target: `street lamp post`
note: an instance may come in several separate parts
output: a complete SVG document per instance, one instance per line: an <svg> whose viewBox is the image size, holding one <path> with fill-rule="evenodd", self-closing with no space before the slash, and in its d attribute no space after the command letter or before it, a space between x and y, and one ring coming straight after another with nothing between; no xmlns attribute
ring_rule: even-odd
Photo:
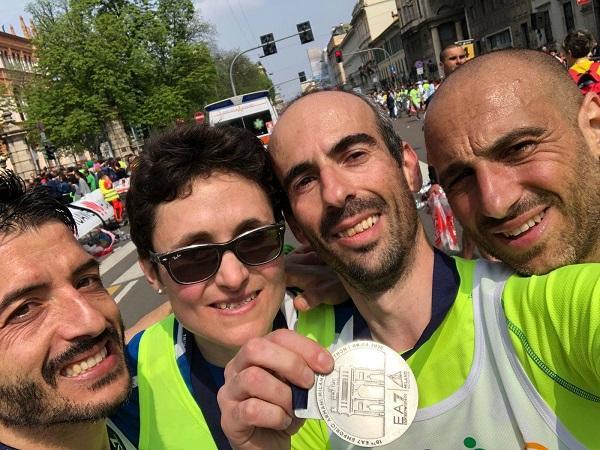
<svg viewBox="0 0 600 450"><path fill-rule="evenodd" d="M290 35L279 39L261 43L261 45L245 50L237 54L232 61L230 65L229 74L230 82L233 94L233 96L237 96L233 75L233 68L235 63L239 56L249 52L255 50L262 48L264 49L265 45L272 44L297 36L301 36L301 42L302 44L313 41L312 30L309 23L306 22L298 25L299 32ZM267 36L271 39L272 35L267 35L262 38ZM307 32L310 33L310 37L306 35ZM304 27L302 30L299 28ZM275 48L274 52L275 54L276 50Z"/></svg>

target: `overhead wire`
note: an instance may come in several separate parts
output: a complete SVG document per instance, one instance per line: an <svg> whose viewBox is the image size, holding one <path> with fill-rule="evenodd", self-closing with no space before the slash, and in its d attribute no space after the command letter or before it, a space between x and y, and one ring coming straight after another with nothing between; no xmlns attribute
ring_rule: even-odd
<svg viewBox="0 0 600 450"><path fill-rule="evenodd" d="M244 40L248 43L247 39L248 35L244 33L244 31L248 32L249 31L242 27L233 9L229 0L226 0L228 6L232 16L241 34L244 35ZM255 46L255 43L252 42L252 36L250 36L250 38L251 46Z"/></svg>

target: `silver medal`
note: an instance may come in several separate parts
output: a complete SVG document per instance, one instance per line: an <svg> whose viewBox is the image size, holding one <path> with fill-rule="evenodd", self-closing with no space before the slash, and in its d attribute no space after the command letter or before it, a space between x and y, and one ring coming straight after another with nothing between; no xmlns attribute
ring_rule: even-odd
<svg viewBox="0 0 600 450"><path fill-rule="evenodd" d="M418 392L415 378L410 368L401 356L389 347L373 341L355 341L337 349L333 354L335 365L334 371L327 375L318 375L316 381L316 398L321 415L331 430L343 439L358 446L371 447L386 445L401 436L411 424L415 416L418 404Z"/></svg>

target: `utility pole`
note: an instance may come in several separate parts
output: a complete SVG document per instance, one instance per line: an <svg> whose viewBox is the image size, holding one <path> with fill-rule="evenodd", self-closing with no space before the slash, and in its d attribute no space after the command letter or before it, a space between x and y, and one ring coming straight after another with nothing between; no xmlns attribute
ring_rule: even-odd
<svg viewBox="0 0 600 450"><path fill-rule="evenodd" d="M233 94L233 96L237 96L233 75L233 68L235 63L239 56L240 56L251 51L263 48L264 56L268 56L277 52L275 43L297 36L300 36L301 45L314 40L311 27L309 22L304 22L297 25L298 32L282 38L275 40L274 41L272 33L261 36L261 45L245 50L237 54L231 62L229 72L230 82Z"/></svg>

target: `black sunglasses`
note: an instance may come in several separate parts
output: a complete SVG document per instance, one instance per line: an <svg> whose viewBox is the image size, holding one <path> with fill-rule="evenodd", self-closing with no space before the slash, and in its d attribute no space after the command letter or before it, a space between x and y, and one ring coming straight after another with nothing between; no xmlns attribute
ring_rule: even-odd
<svg viewBox="0 0 600 450"><path fill-rule="evenodd" d="M151 261L163 265L173 280L180 284L193 284L207 280L216 274L219 269L223 253L231 250L243 264L250 266L256 266L268 263L279 257L282 252L284 241L285 226L284 222L263 226L243 233L226 243L206 244L197 244L160 254L149 251Z"/></svg>

